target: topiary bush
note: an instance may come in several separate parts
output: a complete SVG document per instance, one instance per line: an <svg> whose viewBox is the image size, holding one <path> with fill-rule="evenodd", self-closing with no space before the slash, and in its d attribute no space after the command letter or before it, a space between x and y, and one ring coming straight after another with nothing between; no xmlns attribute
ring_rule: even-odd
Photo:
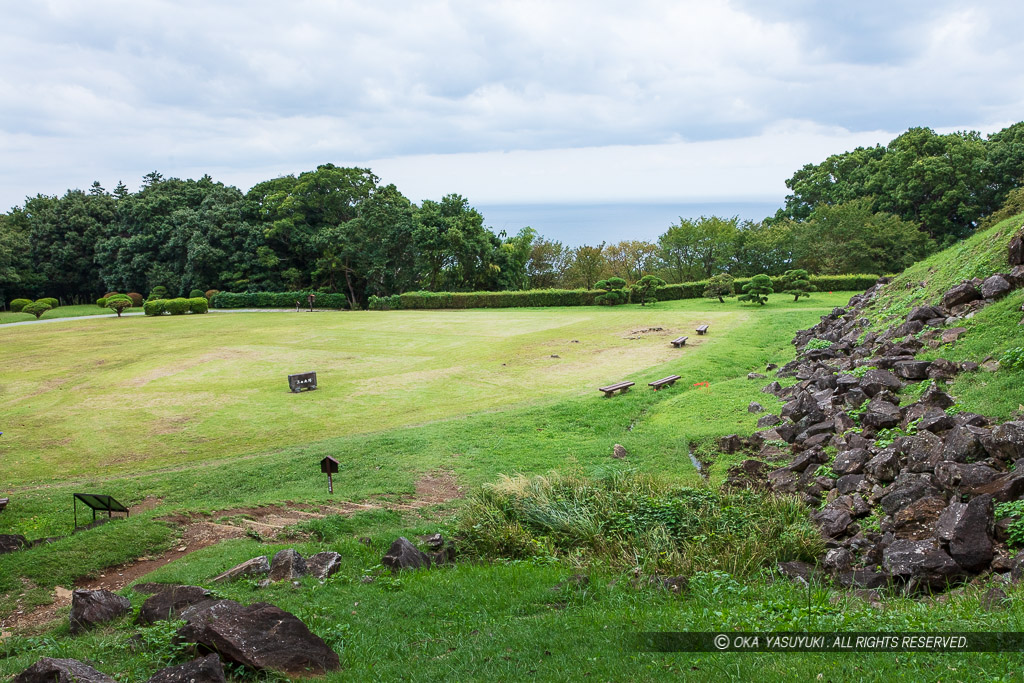
<svg viewBox="0 0 1024 683"><path fill-rule="evenodd" d="M205 296L199 295L201 296L190 298L188 299L189 309L192 314L204 314L208 312L209 303Z"/></svg>
<svg viewBox="0 0 1024 683"><path fill-rule="evenodd" d="M33 302L27 299L20 298L12 300L10 304L10 308L12 312L22 312L25 306Z"/></svg>
<svg viewBox="0 0 1024 683"><path fill-rule="evenodd" d="M198 289L192 289L189 294L189 299L192 299L201 297L205 298L205 295L203 291Z"/></svg>
<svg viewBox="0 0 1024 683"><path fill-rule="evenodd" d="M172 315L183 315L189 311L189 300L185 298L174 298L166 301L166 311Z"/></svg>
<svg viewBox="0 0 1024 683"><path fill-rule="evenodd" d="M101 297L103 298L99 298L96 302L98 307L102 308L106 308L106 306L108 299L105 297Z"/></svg>
<svg viewBox="0 0 1024 683"><path fill-rule="evenodd" d="M627 283L623 278L613 277L595 283L594 287L598 290L606 290L604 294L597 296L595 300L599 305L618 305L627 303L629 299L629 293L625 288Z"/></svg>
<svg viewBox="0 0 1024 683"><path fill-rule="evenodd" d="M133 306L133 302L127 295L121 294L117 294L110 297L106 300L108 308L115 311L118 317L120 317L123 311Z"/></svg>
<svg viewBox="0 0 1024 683"><path fill-rule="evenodd" d="M22 308L21 312L32 314L38 319L40 318L43 313L52 309L52 307L46 301L40 300L38 301L29 303Z"/></svg>
<svg viewBox="0 0 1024 683"><path fill-rule="evenodd" d="M157 286L153 287L149 295L146 300L149 301L153 300L166 299L167 293L167 288L163 286Z"/></svg>
<svg viewBox="0 0 1024 683"><path fill-rule="evenodd" d="M155 300L146 301L143 306L145 315L150 316L158 316L163 315L166 311L167 300L161 299L153 299Z"/></svg>
<svg viewBox="0 0 1024 683"><path fill-rule="evenodd" d="M136 292L131 292L126 295L130 298L133 303L133 307L142 307L144 303L145 299L140 293Z"/></svg>
<svg viewBox="0 0 1024 683"><path fill-rule="evenodd" d="M106 293L103 295L103 298L108 298L116 294L118 294L119 293L115 291L111 291Z"/></svg>
<svg viewBox="0 0 1024 683"><path fill-rule="evenodd" d="M768 295L774 292L771 278L766 274L760 274L751 278L750 282L743 286L744 295L737 298L739 301L749 301L762 306L766 304L768 299Z"/></svg>
<svg viewBox="0 0 1024 683"><path fill-rule="evenodd" d="M37 299L37 303L44 303L49 305L51 309L59 307L59 302L56 298L49 297L45 298Z"/></svg>
<svg viewBox="0 0 1024 683"><path fill-rule="evenodd" d="M220 293L220 290L210 289L205 292L204 296L208 301L212 300L213 296Z"/></svg>

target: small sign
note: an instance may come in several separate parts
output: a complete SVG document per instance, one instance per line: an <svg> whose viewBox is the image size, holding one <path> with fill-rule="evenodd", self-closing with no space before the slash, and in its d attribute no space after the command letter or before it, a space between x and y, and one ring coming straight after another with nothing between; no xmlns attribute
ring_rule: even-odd
<svg viewBox="0 0 1024 683"><path fill-rule="evenodd" d="M333 487L332 474L338 472L339 466L339 462L330 456L327 456L320 461L321 469L322 473L327 473L329 493L333 495Z"/></svg>
<svg viewBox="0 0 1024 683"><path fill-rule="evenodd" d="M304 390L313 390L317 389L317 379L315 371L306 373L293 374L288 376L289 387L291 392L298 393Z"/></svg>

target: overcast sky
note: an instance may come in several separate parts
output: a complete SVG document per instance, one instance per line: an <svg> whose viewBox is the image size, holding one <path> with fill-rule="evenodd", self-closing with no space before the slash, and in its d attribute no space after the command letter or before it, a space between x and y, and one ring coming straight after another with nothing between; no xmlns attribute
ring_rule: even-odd
<svg viewBox="0 0 1024 683"><path fill-rule="evenodd" d="M4 2L0 34L0 207L19 205L28 194L58 194L99 181L110 190L121 179L134 190L145 173L157 169L166 176L197 177L205 173L245 190L257 181L314 168L321 163L368 166L415 201L458 191L475 203L637 201L783 200L785 179L802 165L860 145L884 143L911 126L992 133L1024 117L1023 3L1017 2L734 0L667 1L345 2L32 0Z"/></svg>

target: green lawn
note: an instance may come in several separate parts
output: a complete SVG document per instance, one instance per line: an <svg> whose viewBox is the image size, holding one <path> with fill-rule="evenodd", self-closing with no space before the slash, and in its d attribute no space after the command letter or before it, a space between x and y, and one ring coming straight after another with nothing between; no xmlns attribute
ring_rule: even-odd
<svg viewBox="0 0 1024 683"><path fill-rule="evenodd" d="M63 318L115 314L111 309L101 308L95 305L69 305L50 310L43 314L40 319L49 320ZM26 313L18 313L6 311L0 311L0 325L15 322L23 322L36 320L34 315ZM142 312L141 308L136 309L130 309L130 312Z"/></svg>
<svg viewBox="0 0 1024 683"><path fill-rule="evenodd" d="M0 329L5 351L22 362L0 371L4 489L13 501L0 518L0 532L38 537L69 532L73 491L109 492L128 505L152 498L155 508L55 543L0 557L0 621L16 608L48 603L54 587L139 556L156 554L176 542L180 527L159 520L172 512L200 512L292 501L317 504L410 497L424 473L446 472L468 493L504 475L636 469L688 486L704 485L687 452L709 452L716 436L753 431L758 415L746 411L750 400L776 411L780 403L745 374L792 358L792 335L850 296L817 294L796 304L778 296L764 309L695 300L618 308L289 314L264 313L81 321ZM454 529L453 515L465 508L459 500L413 511L380 510L307 523L292 544L306 554L330 548L344 555L344 568L330 580L259 589L245 581L216 589L227 598L274 603L299 615L340 653L345 670L329 680L665 680L1021 680L1019 657L1006 655L646 654L631 648L632 634L642 630L1021 630L1024 607L982 610L975 587L942 606L893 597L877 608L820 585L809 591L753 573L741 579L718 572L696 572L683 596L642 587L600 562L545 557L489 564L471 563L390 578L377 564L392 538ZM85 658L120 681L143 681L164 663L180 660L167 631L152 633L145 653L125 646L136 630L127 620L72 639L64 623L41 637L0 639L0 678L19 672L41 656ZM242 538L201 550L158 570L150 579L202 584L236 562L286 546ZM299 395L287 393L286 374L316 369L322 389ZM327 454L342 462L331 497L315 463ZM628 378L638 383L629 393L605 400L595 387ZM654 393L645 383L668 374L683 375L677 386ZM554 586L577 571L590 576L588 585ZM721 482L728 460L712 465L711 484ZM689 333L688 347L673 350L667 340ZM630 451L622 462L609 457L616 442ZM701 322L711 323L710 336L698 338L691 330Z"/></svg>

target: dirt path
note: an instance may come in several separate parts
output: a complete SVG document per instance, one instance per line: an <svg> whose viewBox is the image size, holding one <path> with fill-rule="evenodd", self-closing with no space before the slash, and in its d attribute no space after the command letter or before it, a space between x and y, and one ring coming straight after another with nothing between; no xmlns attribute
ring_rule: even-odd
<svg viewBox="0 0 1024 683"><path fill-rule="evenodd" d="M172 548L157 557L141 557L123 565L107 568L97 576L81 578L75 582L74 589L116 591L125 588L155 570L223 540L257 536L267 542L276 542L286 529L301 522L333 515L347 515L371 509L412 510L452 501L464 495L451 472L440 471L423 475L415 484L415 494L396 501L370 499L364 502L340 502L333 505L287 502L283 505L237 508L214 512L201 518L185 515L157 518L178 524L182 530L181 536ZM28 611L18 610L0 621L0 638L16 633L33 633L45 630L71 605L72 590L58 585L54 590L51 603ZM153 509L161 503L158 499L148 498L131 508L132 512Z"/></svg>

